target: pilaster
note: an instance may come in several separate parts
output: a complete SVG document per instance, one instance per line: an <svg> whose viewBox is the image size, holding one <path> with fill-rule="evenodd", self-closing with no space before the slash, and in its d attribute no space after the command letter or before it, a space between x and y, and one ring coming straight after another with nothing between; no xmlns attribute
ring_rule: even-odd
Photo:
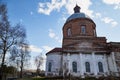
<svg viewBox="0 0 120 80"><path fill-rule="evenodd" d="M104 64L105 64L104 66L103 64L104 72L108 72L107 73L106 75L110 74L109 73L108 69L107 58L106 54L104 54Z"/></svg>
<svg viewBox="0 0 120 80"><path fill-rule="evenodd" d="M95 52L92 52L92 57L93 67L94 75L97 75L97 69L95 57Z"/></svg>
<svg viewBox="0 0 120 80"><path fill-rule="evenodd" d="M114 54L116 53L112 52L112 57L114 68L114 72L117 72L117 68L116 64L115 60L116 62L115 58L115 55Z"/></svg>
<svg viewBox="0 0 120 80"><path fill-rule="evenodd" d="M79 54L80 58L80 71L81 75L84 75L83 68L83 64L82 53Z"/></svg>

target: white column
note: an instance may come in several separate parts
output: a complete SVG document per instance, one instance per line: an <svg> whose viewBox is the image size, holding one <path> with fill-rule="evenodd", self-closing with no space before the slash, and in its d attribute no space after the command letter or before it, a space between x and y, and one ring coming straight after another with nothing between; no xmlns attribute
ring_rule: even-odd
<svg viewBox="0 0 120 80"><path fill-rule="evenodd" d="M92 59L93 67L94 75L97 75L97 69L95 57L95 53L93 51L92 54Z"/></svg>
<svg viewBox="0 0 120 80"><path fill-rule="evenodd" d="M117 72L117 66L116 65L114 52L112 52L112 57L114 69L114 72Z"/></svg>
<svg viewBox="0 0 120 80"><path fill-rule="evenodd" d="M82 53L80 53L80 71L81 75L84 75L83 69L84 67L82 57Z"/></svg>
<svg viewBox="0 0 120 80"><path fill-rule="evenodd" d="M70 72L70 65L71 67L70 62L70 53L68 53L67 55L67 59L68 63L67 61L68 65L68 75Z"/></svg>
<svg viewBox="0 0 120 80"><path fill-rule="evenodd" d="M62 53L62 73L63 71L62 75L64 76L65 71L65 67L64 69L65 65L64 62L65 64L64 55Z"/></svg>
<svg viewBox="0 0 120 80"><path fill-rule="evenodd" d="M109 74L107 61L107 57L105 53L104 56L104 62L105 66L104 64L103 67L104 72L107 72Z"/></svg>

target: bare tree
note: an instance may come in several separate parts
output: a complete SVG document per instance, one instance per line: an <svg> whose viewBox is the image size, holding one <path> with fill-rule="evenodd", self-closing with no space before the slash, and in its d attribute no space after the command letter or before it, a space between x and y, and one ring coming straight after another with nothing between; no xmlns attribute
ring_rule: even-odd
<svg viewBox="0 0 120 80"><path fill-rule="evenodd" d="M10 59L10 60L16 64L17 68L19 67L20 69L20 78L24 77L23 76L23 72L24 66L26 66L30 58L30 51L29 46L25 40L22 40L20 44L18 46L14 46L14 47L11 52Z"/></svg>
<svg viewBox="0 0 120 80"><path fill-rule="evenodd" d="M5 64L5 58L7 53L11 50L14 45L17 45L21 43L22 39L26 37L25 29L19 24L18 23L15 27L11 27L9 21L8 22L7 12L6 5L2 4L0 4L0 53L2 57L1 68L1 72L0 70L1 75L0 80L2 80L3 74L4 76L4 71L3 67Z"/></svg>
<svg viewBox="0 0 120 80"><path fill-rule="evenodd" d="M30 52L28 44L24 43L22 43L21 45L20 43L20 48L19 53L20 51L19 55L20 63L20 76L22 79L23 70L25 64L26 66L26 63L30 58L29 50Z"/></svg>
<svg viewBox="0 0 120 80"><path fill-rule="evenodd" d="M44 58L41 54L35 57L35 61L34 61L37 68L36 72L38 76L40 69L40 68L43 64L44 60Z"/></svg>
<svg viewBox="0 0 120 80"><path fill-rule="evenodd" d="M0 5L0 51L3 57L2 58L2 65L0 66L4 65L5 55L9 47L8 45L7 47L7 40L5 40L9 38L8 37L7 35L9 34L9 28L10 26L8 21L7 14L6 6L1 4Z"/></svg>

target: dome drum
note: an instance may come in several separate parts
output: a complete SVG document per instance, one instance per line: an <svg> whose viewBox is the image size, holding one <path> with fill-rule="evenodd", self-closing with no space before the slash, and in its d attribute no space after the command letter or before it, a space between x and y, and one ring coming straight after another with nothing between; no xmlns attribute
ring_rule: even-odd
<svg viewBox="0 0 120 80"><path fill-rule="evenodd" d="M96 29L96 25L92 22L87 19L75 19L73 23L73 20L65 24L63 28L63 37L71 37L84 36L94 36L95 38L96 34L96 30L94 29ZM83 27L84 27L84 28L83 29ZM68 32L68 30L69 30L69 31ZM69 35L68 36L68 34L69 34Z"/></svg>

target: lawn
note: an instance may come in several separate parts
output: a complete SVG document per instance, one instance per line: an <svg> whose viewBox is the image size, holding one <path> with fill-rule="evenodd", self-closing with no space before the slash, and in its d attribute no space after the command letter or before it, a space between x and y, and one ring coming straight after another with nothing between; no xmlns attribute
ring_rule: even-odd
<svg viewBox="0 0 120 80"><path fill-rule="evenodd" d="M45 79L41 77L42 78L27 78L17 79L20 80L45 80Z"/></svg>
<svg viewBox="0 0 120 80"><path fill-rule="evenodd" d="M23 78L21 79L17 79L20 80L32 80L32 78Z"/></svg>

